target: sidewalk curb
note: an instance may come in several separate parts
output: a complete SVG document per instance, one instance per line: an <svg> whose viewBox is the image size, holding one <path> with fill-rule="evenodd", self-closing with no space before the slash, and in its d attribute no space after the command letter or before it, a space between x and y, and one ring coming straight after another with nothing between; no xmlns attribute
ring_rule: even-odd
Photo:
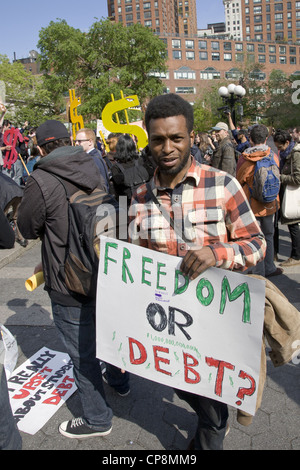
<svg viewBox="0 0 300 470"><path fill-rule="evenodd" d="M0 252L0 269L6 265L10 263L15 260L22 255L27 251L28 251L34 246L39 243L41 243L39 239L35 240L29 240L28 243L27 247L24 247L20 246L16 241L14 248L10 249L2 250Z"/></svg>

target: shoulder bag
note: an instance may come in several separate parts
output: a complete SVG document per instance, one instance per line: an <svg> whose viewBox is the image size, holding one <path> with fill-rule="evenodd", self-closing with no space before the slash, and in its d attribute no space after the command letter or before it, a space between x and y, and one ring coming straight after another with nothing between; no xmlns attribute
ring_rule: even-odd
<svg viewBox="0 0 300 470"><path fill-rule="evenodd" d="M281 212L284 218L289 219L300 219L300 186L295 186L288 184L285 188L282 202L281 207ZM293 175L292 161L291 163L291 174Z"/></svg>

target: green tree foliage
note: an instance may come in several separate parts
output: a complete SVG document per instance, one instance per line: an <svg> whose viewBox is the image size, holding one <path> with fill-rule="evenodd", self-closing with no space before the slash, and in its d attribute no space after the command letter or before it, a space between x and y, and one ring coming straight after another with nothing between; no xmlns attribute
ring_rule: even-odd
<svg viewBox="0 0 300 470"><path fill-rule="evenodd" d="M279 70L273 70L270 75L268 83L268 98L266 110L266 117L269 124L276 128L288 129L299 125L300 108L298 104L295 103L292 97L294 90L291 85L296 78L292 76L288 77L286 74Z"/></svg>
<svg viewBox="0 0 300 470"><path fill-rule="evenodd" d="M16 125L22 125L25 121L29 122L31 126L35 126L45 119L49 116L53 115L53 109L51 105L50 96L43 84L43 80L40 76L35 76L25 70L23 65L18 62L10 63L8 57L0 55L0 79L5 83L6 97L6 105L7 111L6 118L11 120Z"/></svg>
<svg viewBox="0 0 300 470"><path fill-rule="evenodd" d="M119 100L121 89L126 97L131 94L137 94L141 103L148 97L154 96L162 92L162 81L150 73L154 71L166 72L166 49L164 44L149 28L136 24L127 28L120 23L115 24L108 20L96 21L91 27L87 34L68 25L65 20L57 20L41 30L38 46L41 51L41 68L46 71L46 85L54 100L58 96L68 93L69 88L75 88L77 96L81 97L82 105L80 109L82 115L89 118L99 117L104 107L111 99L112 94ZM62 101L56 102L58 108Z"/></svg>
<svg viewBox="0 0 300 470"><path fill-rule="evenodd" d="M226 117L222 115L222 111L218 108L222 107L224 104L218 94L218 90L220 86L225 84L218 81L216 84L214 81L210 87L201 92L201 94L194 104L194 126L195 132L206 132L210 130L218 121L223 120L226 122Z"/></svg>

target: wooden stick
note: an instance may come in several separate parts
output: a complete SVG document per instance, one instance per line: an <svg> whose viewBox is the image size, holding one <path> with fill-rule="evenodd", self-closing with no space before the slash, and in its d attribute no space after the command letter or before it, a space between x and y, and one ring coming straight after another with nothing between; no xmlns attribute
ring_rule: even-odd
<svg viewBox="0 0 300 470"><path fill-rule="evenodd" d="M23 160L20 154L19 153L19 157L29 177L30 175L30 174L26 166L26 165Z"/></svg>

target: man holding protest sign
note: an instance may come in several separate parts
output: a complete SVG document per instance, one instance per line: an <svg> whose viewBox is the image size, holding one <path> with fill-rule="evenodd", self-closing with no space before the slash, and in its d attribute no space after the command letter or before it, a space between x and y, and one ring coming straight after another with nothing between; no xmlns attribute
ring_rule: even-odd
<svg viewBox="0 0 300 470"><path fill-rule="evenodd" d="M129 228L130 241L140 246L172 255L182 257L181 272L192 280L209 268L213 266L231 270L242 271L263 259L266 248L265 240L240 186L234 177L217 169L198 164L189 153L194 140L193 121L193 110L190 104L177 95L169 94L156 97L150 101L145 114L145 123L149 138L149 150L158 167L150 184L141 186L133 197L129 213L131 220ZM228 416L227 405L209 398L183 391L176 390L179 397L187 401L198 415L198 426L193 445L193 449L222 449L225 435ZM166 220L170 223L175 223L166 231Z"/></svg>

